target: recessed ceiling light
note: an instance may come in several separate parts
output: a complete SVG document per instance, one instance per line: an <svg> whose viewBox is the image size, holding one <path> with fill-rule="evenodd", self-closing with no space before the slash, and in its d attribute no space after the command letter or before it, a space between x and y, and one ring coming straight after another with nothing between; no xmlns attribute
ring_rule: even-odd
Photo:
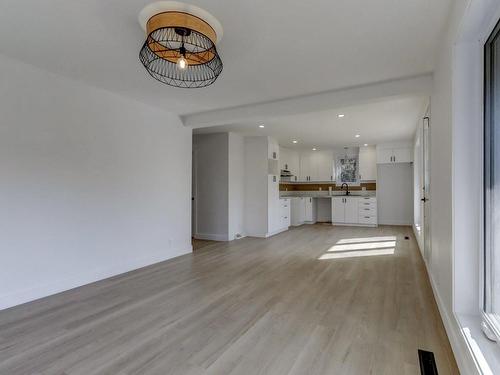
<svg viewBox="0 0 500 375"><path fill-rule="evenodd" d="M259 124L259 128L265 128L265 125L261 124L260 126Z"/></svg>
<svg viewBox="0 0 500 375"><path fill-rule="evenodd" d="M367 147L369 145L365 143L364 146Z"/></svg>
<svg viewBox="0 0 500 375"><path fill-rule="evenodd" d="M299 142L297 140L293 140L293 141L291 142L295 144Z"/></svg>
<svg viewBox="0 0 500 375"><path fill-rule="evenodd" d="M316 148L312 148L312 151L316 151L317 149Z"/></svg>
<svg viewBox="0 0 500 375"><path fill-rule="evenodd" d="M360 137L360 134L356 134L355 137L358 138Z"/></svg>
<svg viewBox="0 0 500 375"><path fill-rule="evenodd" d="M338 118L342 118L346 115L343 114L338 114Z"/></svg>

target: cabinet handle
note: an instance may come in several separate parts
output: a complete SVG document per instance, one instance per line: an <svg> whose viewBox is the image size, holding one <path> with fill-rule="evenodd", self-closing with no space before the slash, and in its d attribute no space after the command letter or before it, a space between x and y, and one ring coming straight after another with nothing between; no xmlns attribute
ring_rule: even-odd
<svg viewBox="0 0 500 375"><path fill-rule="evenodd" d="M396 162L396 156L394 156L394 162Z"/></svg>
<svg viewBox="0 0 500 375"><path fill-rule="evenodd" d="M366 208L363 210L369 211L371 209Z"/></svg>
<svg viewBox="0 0 500 375"><path fill-rule="evenodd" d="M371 217L365 216L365 218L369 219Z"/></svg>

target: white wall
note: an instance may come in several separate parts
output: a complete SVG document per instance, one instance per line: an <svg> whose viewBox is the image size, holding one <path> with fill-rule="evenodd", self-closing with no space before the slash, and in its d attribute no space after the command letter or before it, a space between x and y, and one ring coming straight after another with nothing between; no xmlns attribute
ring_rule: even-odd
<svg viewBox="0 0 500 375"><path fill-rule="evenodd" d="M244 137L235 133L229 133L228 138L228 152L229 156L228 165L229 170L228 187L228 203L229 217L228 222L229 226L228 231L228 235L229 241L238 237L236 235L245 236L244 221L245 189L245 148Z"/></svg>
<svg viewBox="0 0 500 375"><path fill-rule="evenodd" d="M268 235L268 177L267 173L268 169L268 141L267 137L245 137L245 200L244 217L246 233L248 236L259 237L264 237Z"/></svg>
<svg viewBox="0 0 500 375"><path fill-rule="evenodd" d="M202 134L193 136L193 145L196 157L196 191L195 195L196 213L196 222L197 230L194 235L196 238L223 241L228 240L228 214L229 210L228 199L228 156L228 133L216 133L214 134Z"/></svg>
<svg viewBox="0 0 500 375"><path fill-rule="evenodd" d="M45 296L186 253L190 251L190 204L191 130L183 127L177 116L65 78L50 74L28 65L0 56L1 83L0 88L0 208L0 309Z"/></svg>
<svg viewBox="0 0 500 375"><path fill-rule="evenodd" d="M410 163L397 163L395 164L378 164L377 175L377 191L378 221L380 225L412 225L413 221L413 165Z"/></svg>
<svg viewBox="0 0 500 375"><path fill-rule="evenodd" d="M430 196L432 254L427 266L437 303L458 364L462 374L488 373L484 357L498 362L498 346L488 341L481 331L479 310L480 292L480 234L481 180L482 74L483 40L480 30L494 25L500 15L498 2L487 0L456 0L454 4L449 23L438 53L434 75L434 85L431 97L430 154L431 183ZM495 354L488 356L488 346L494 347ZM483 369L481 373L476 368L481 362ZM500 368L497 364L497 370L490 373L499 373Z"/></svg>

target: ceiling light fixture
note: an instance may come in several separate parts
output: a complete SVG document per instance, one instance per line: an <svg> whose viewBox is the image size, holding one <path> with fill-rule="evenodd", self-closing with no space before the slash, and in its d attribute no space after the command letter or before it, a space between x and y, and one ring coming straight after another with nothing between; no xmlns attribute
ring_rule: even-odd
<svg viewBox="0 0 500 375"><path fill-rule="evenodd" d="M316 151L317 149L316 148L312 148L312 151Z"/></svg>
<svg viewBox="0 0 500 375"><path fill-rule="evenodd" d="M338 114L338 118L342 118L346 116L343 114Z"/></svg>
<svg viewBox="0 0 500 375"><path fill-rule="evenodd" d="M265 125L261 124L260 126L259 124L259 128L265 128Z"/></svg>
<svg viewBox="0 0 500 375"><path fill-rule="evenodd" d="M369 145L365 143L364 146L365 147L367 147Z"/></svg>
<svg viewBox="0 0 500 375"><path fill-rule="evenodd" d="M296 144L299 142L297 140L293 140L292 143Z"/></svg>
<svg viewBox="0 0 500 375"><path fill-rule="evenodd" d="M360 134L356 134L355 137L358 138L360 137Z"/></svg>
<svg viewBox="0 0 500 375"><path fill-rule="evenodd" d="M140 60L150 75L157 80L171 86L187 88L196 88L208 86L215 82L223 68L222 61L216 49L216 45L222 37L222 26L212 15L200 8L190 5L174 1L159 1L145 7L139 14L140 23L146 33L146 39L139 55Z"/></svg>

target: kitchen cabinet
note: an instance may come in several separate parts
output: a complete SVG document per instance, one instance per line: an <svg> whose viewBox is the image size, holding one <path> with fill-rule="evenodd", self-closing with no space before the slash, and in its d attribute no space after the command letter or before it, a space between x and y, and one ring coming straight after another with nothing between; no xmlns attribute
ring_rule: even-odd
<svg viewBox="0 0 500 375"><path fill-rule="evenodd" d="M351 197L353 196L332 197L332 224L345 225L377 226L376 197Z"/></svg>
<svg viewBox="0 0 500 375"><path fill-rule="evenodd" d="M273 139L272 138L268 138L268 159L277 160L279 160L279 154L280 154L279 150L280 148L278 143Z"/></svg>
<svg viewBox="0 0 500 375"><path fill-rule="evenodd" d="M382 144L377 146L376 150L377 156L377 163L380 164L408 163L413 162L413 148L411 144Z"/></svg>
<svg viewBox="0 0 500 375"><path fill-rule="evenodd" d="M332 223L349 224L358 224L359 219L358 210L358 197L349 197L345 196L343 197L336 197L332 198Z"/></svg>
<svg viewBox="0 0 500 375"><path fill-rule="evenodd" d="M316 203L315 199L311 197L306 197L305 200L305 210L304 222L310 224L311 224L316 222L315 216L316 212L316 207L315 203Z"/></svg>
<svg viewBox="0 0 500 375"><path fill-rule="evenodd" d="M358 199L358 207L359 223L369 225L376 225L378 221L377 212L377 202L376 198L372 197L363 197Z"/></svg>
<svg viewBox="0 0 500 375"><path fill-rule="evenodd" d="M286 148L280 147L279 152L279 161L280 169L283 170L289 170L289 164L290 156L289 152L292 151Z"/></svg>
<svg viewBox="0 0 500 375"><path fill-rule="evenodd" d="M268 208L269 212L268 217L268 232L272 233L276 232L282 228L282 221L281 216L282 212L280 203L281 201L279 197L279 183L277 178L273 175L268 175Z"/></svg>
<svg viewBox="0 0 500 375"><path fill-rule="evenodd" d="M306 182L313 181L312 177L313 175L313 167L312 152L301 152L300 155L300 172L299 176L300 176L299 180L303 182Z"/></svg>
<svg viewBox="0 0 500 375"><path fill-rule="evenodd" d="M291 200L291 226L298 226L304 224L312 224L316 222L316 200L311 197L292 197Z"/></svg>
<svg viewBox="0 0 500 375"><path fill-rule="evenodd" d="M291 225L294 226L298 226L304 224L305 216L305 199L307 198L301 197L295 197L291 198Z"/></svg>
<svg viewBox="0 0 500 375"><path fill-rule="evenodd" d="M377 155L375 147L367 146L369 147L364 147L360 148L359 157L359 170L360 180L364 181L371 180L377 180Z"/></svg>
<svg viewBox="0 0 500 375"><path fill-rule="evenodd" d="M288 228L291 224L291 199L289 198L281 198L280 201L280 227L288 229Z"/></svg>
<svg viewBox="0 0 500 375"><path fill-rule="evenodd" d="M283 224L283 211L280 203L279 188L279 159L273 159L268 156L279 156L279 150L273 154L278 147L276 141L269 137L263 136L257 137L245 137L245 164L244 168L245 172L245 201L244 215L245 231L248 237L259 237L266 238L287 229Z"/></svg>
<svg viewBox="0 0 500 375"><path fill-rule="evenodd" d="M345 198L343 197L333 197L332 200L332 223L341 223L345 222L345 207L344 202Z"/></svg>
<svg viewBox="0 0 500 375"><path fill-rule="evenodd" d="M279 155L280 161L280 169L288 170L292 174L291 181L300 181L300 156L298 151L287 148L280 147Z"/></svg>
<svg viewBox="0 0 500 375"><path fill-rule="evenodd" d="M333 151L315 151L311 153L312 164L312 181L333 181L333 175L334 177L333 168Z"/></svg>
<svg viewBox="0 0 500 375"><path fill-rule="evenodd" d="M413 148L394 148L393 150L394 158L394 162L397 163L408 163L413 161L413 157L412 156L413 152Z"/></svg>
<svg viewBox="0 0 500 375"><path fill-rule="evenodd" d="M300 181L308 182L331 181L333 180L333 152L329 151L305 151L300 153Z"/></svg>

